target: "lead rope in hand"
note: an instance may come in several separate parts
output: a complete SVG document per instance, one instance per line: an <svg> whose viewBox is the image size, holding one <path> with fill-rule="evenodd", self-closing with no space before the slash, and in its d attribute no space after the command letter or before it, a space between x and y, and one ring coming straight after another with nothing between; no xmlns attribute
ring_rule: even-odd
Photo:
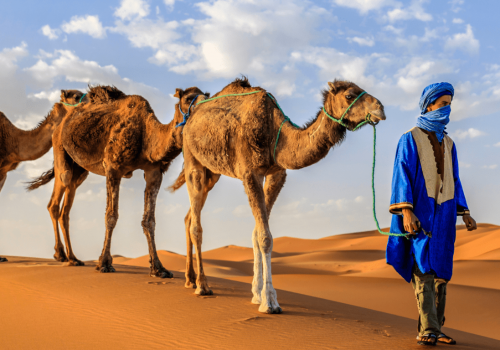
<svg viewBox="0 0 500 350"><path fill-rule="evenodd" d="M372 123L373 129L373 151L372 174L372 192L373 216L379 233L385 235L397 237L404 237L408 238L408 234L404 234L387 232L381 230L376 214L376 203L375 184L375 180L374 182L375 176L376 154L376 126Z"/></svg>

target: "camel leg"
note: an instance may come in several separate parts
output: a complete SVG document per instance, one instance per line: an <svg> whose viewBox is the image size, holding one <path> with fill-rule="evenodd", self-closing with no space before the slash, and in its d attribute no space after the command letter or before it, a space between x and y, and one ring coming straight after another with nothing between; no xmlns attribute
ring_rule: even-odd
<svg viewBox="0 0 500 350"><path fill-rule="evenodd" d="M88 171L86 171L82 168L72 170L72 177L77 179L71 182L70 186L66 188L64 196L64 200L59 219L59 223L61 227L66 246L68 261L68 266L84 266L84 262L77 259L73 252L70 238L69 225L69 217L70 213L74 200L77 188L81 185L88 175Z"/></svg>
<svg viewBox="0 0 500 350"><path fill-rule="evenodd" d="M186 279L185 288L196 288L196 276L193 265L193 243L191 239L190 229L191 225L191 209L189 209L185 219L186 239L187 245L186 268L186 274L185 272ZM202 201L202 209L206 201L209 191L213 188L220 178L220 174L212 174L207 168L206 173L206 182L207 186L205 186L204 191L204 195Z"/></svg>
<svg viewBox="0 0 500 350"><path fill-rule="evenodd" d="M242 179L256 223L257 231L256 240L262 256L263 274L263 285L261 293L261 303L259 309L260 312L269 313L281 313L282 311L278 303L276 292L272 284L271 261L271 255L273 243L273 239L268 224L268 217L264 192L263 188L258 176L247 170L244 174Z"/></svg>
<svg viewBox="0 0 500 350"><path fill-rule="evenodd" d="M0 191L1 191L6 180L6 174L0 174ZM9 261L6 258L0 257L0 262L4 262Z"/></svg>
<svg viewBox="0 0 500 350"><path fill-rule="evenodd" d="M262 256L258 242L258 230L256 225L252 234L252 238L254 257L254 274L252 284L252 292L253 294L252 303L257 304L262 304L261 295L263 284L263 275ZM273 206L280 192L284 185L286 178L286 171L282 171L265 177L264 191L267 213L269 218ZM259 178L259 183L262 184L262 178Z"/></svg>
<svg viewBox="0 0 500 350"><path fill-rule="evenodd" d="M52 220L55 236L55 250L54 259L61 262L66 262L68 260L60 235L58 223L60 216L60 204L66 188L60 179L56 170L54 186L51 198L47 207Z"/></svg>
<svg viewBox="0 0 500 350"><path fill-rule="evenodd" d="M191 221L190 224L190 237L195 247L197 262L198 273L196 281L196 289L195 294L202 295L209 295L213 294L208 285L206 277L203 268L201 247L202 243L202 239L201 212L203 205L203 197L205 196L206 178L206 170L190 153L186 147L184 151L186 175L186 181L190 202Z"/></svg>
<svg viewBox="0 0 500 350"><path fill-rule="evenodd" d="M107 172L106 176L107 198L107 205L105 219L106 231L106 235L103 249L96 269L102 273L114 272L116 271L112 265L113 259L110 252L112 234L118 219L118 211L119 189L121 180L121 176L117 176L113 173Z"/></svg>
<svg viewBox="0 0 500 350"><path fill-rule="evenodd" d="M0 174L0 193L6 181L7 175L8 174Z"/></svg>
<svg viewBox="0 0 500 350"><path fill-rule="evenodd" d="M193 244L191 240L190 234L191 226L191 209L188 209L187 215L185 217L184 222L185 220L186 241L187 247L186 264L185 279L186 277L185 288L196 288L196 274L194 270L193 263Z"/></svg>
<svg viewBox="0 0 500 350"><path fill-rule="evenodd" d="M163 267L158 257L155 242L155 210L157 197L162 181L162 173L157 169L150 171L145 171L144 175L146 182L144 212L142 223L143 230L148 242L150 258L150 276L164 278L173 278L173 274Z"/></svg>

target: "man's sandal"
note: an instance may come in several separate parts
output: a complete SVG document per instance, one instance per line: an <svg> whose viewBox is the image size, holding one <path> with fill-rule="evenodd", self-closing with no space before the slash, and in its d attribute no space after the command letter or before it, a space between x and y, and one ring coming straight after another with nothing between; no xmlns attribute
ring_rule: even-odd
<svg viewBox="0 0 500 350"><path fill-rule="evenodd" d="M437 340L438 342L450 345L455 345L456 343L456 341L452 338L448 336L443 333L442 333L438 336Z"/></svg>
<svg viewBox="0 0 500 350"><path fill-rule="evenodd" d="M437 342L436 336L433 334L426 334L426 335L419 337L418 335L417 338L418 342L416 343L419 345L423 345L436 346Z"/></svg>

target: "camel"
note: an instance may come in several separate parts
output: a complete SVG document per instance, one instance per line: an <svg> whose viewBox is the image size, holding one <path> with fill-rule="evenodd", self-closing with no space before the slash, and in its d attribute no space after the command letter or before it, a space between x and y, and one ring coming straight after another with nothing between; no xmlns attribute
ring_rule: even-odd
<svg viewBox="0 0 500 350"><path fill-rule="evenodd" d="M54 130L60 123L68 110L69 105L79 103L84 94L77 90L61 90L61 98L60 103L56 103L49 114L32 130L22 130L13 125L1 111L0 114L0 192L6 180L8 172L16 169L22 161L36 160L46 154L52 146L52 134ZM0 262L4 262L8 259L0 257Z"/></svg>
<svg viewBox="0 0 500 350"><path fill-rule="evenodd" d="M178 97L180 101L175 106L174 120L167 124L160 123L146 99L135 95L126 95L115 87L98 86L91 87L87 95L91 103L76 108L55 131L53 136L54 150L54 167L32 182L27 190L36 189L55 178L54 188L48 209L53 223L56 241L54 258L71 266L80 266L85 264L76 258L71 245L69 227L69 215L77 189L91 172L98 175L106 176L107 204L105 219L106 232L104 246L96 268L101 273L115 272L110 251L112 234L118 219L119 186L122 178L130 178L135 170L143 169L146 182L142 226L148 242L152 277L170 278L174 275L162 266L157 254L155 240L155 213L156 199L162 182L162 178L172 162L182 151L182 128L175 126L183 121L183 110L188 114L192 109L193 102L205 99L210 95L193 86L185 90L177 89L174 97ZM61 227L66 245L66 253L60 237L58 222ZM64 194L64 201L61 208L61 201Z"/></svg>
<svg viewBox="0 0 500 350"><path fill-rule="evenodd" d="M252 303L259 304L259 311L266 313L282 313L275 290L272 284L271 259L273 240L268 221L271 210L285 182L287 169L300 169L316 163L325 157L333 146L340 144L345 137L347 128L352 130L366 122L374 124L386 119L383 106L379 100L368 94L354 83L343 81L328 82L329 90L323 90L323 107L305 127L299 129L287 122L272 96L259 87L253 87L244 79L237 79L214 96L262 91L251 95L224 97L198 105L184 128L184 168L176 181L170 188L173 192L186 182L190 201L190 208L185 218L187 242L186 288L196 288L195 294L213 294L209 287L203 268L201 248L202 238L201 212L208 194L222 175L240 179L243 183L256 223L252 236L254 255L254 276L252 284ZM194 244L196 253L198 276L194 273L192 248ZM344 127L338 121L345 112Z"/></svg>

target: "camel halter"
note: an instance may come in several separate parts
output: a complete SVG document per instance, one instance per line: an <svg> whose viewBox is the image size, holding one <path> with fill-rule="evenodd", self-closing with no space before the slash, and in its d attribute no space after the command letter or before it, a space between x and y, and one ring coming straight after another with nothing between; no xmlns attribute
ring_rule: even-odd
<svg viewBox="0 0 500 350"><path fill-rule="evenodd" d="M183 121L182 122L177 124L176 127L184 126L186 123L190 115L192 105L200 95L199 94L195 96L195 97L191 102L186 113L183 113L182 109L181 108L181 103L179 102L178 108L183 117Z"/></svg>
<svg viewBox="0 0 500 350"><path fill-rule="evenodd" d="M77 104L69 104L64 102L60 102L64 105L68 106L75 107L82 103L83 98L88 94L86 92L85 95L84 93Z"/></svg>
<svg viewBox="0 0 500 350"><path fill-rule="evenodd" d="M352 130L343 122L345 116L358 99L366 93L364 90L349 106L344 112L341 118L337 119L333 117L327 113L324 107L323 107L322 111L332 120L338 123L343 126L348 130L355 131L367 123L373 126L373 150L372 173L371 179L372 189L372 197L373 217L376 224L377 230L380 234L391 236L400 237L404 237L409 238L409 234L405 234L386 232L381 230L376 214L376 204L375 183L374 181L375 177L376 155L376 126L379 122L374 122L370 119L371 115L368 111L364 121L359 124Z"/></svg>
<svg viewBox="0 0 500 350"><path fill-rule="evenodd" d="M343 120L345 116L353 105L357 102L359 98L365 94L366 94L366 91L363 91L348 107L344 112L340 119L337 119L332 116L326 112L326 111L323 105L322 111L332 120L338 123L342 126L351 131L355 131L361 127L362 126L368 123L371 124L378 124L370 120L371 114L368 112L365 117L365 120L359 124L353 129L351 130L343 121Z"/></svg>

